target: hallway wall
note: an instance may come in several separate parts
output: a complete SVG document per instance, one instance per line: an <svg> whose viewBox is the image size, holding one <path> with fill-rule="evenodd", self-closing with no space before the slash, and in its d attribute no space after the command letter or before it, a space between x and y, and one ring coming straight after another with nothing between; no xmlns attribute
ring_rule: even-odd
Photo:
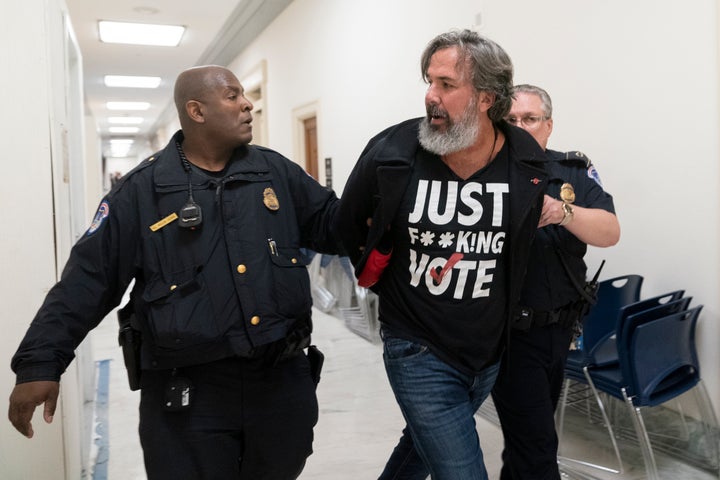
<svg viewBox="0 0 720 480"><path fill-rule="evenodd" d="M72 364L63 378L60 399L52 425L44 424L41 407L33 417L34 439L24 439L7 420L8 399L16 379L10 368L10 359L49 289L56 281L78 231L87 225L85 198L97 173L86 170L83 160L84 136L80 56L74 44L64 4L57 0L28 0L3 4L3 16L9 19L0 30L0 65L4 74L0 79L0 99L5 111L0 121L0 145L5 169L0 197L3 212L0 289L3 333L0 337L0 411L4 412L0 426L0 479L37 479L82 478L89 453L89 443L83 443L89 432L85 432L82 411L87 390L92 390L92 363L87 370L86 345L77 350L78 360Z"/></svg>
<svg viewBox="0 0 720 480"><path fill-rule="evenodd" d="M619 245L610 249L591 249L587 259L591 272L606 258L602 279L628 273L644 275L643 298L684 287L695 303L705 306L697 329L703 375L713 398L720 398L720 353L715 346L720 335L720 257L719 119L718 8L714 0L700 0L679 5L668 0L587 0L548 0L543 2L495 0L453 0L441 3L428 0L329 2L321 0L295 0L230 66L241 78L263 60L267 60L267 114L269 145L287 155L294 156L293 110L314 102L318 105L319 158L333 157L334 188L340 193L348 174L369 137L392 123L423 114L424 86L420 80L419 57L426 43L435 35L450 28L475 27L502 45L514 60L517 83L536 83L546 88L554 99L555 125L549 148L584 151L594 162L607 189L614 195L623 233Z"/></svg>

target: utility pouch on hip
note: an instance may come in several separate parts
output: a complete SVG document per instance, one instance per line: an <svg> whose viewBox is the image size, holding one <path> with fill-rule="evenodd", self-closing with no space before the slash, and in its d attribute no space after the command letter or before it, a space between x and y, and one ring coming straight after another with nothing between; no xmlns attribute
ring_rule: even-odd
<svg viewBox="0 0 720 480"><path fill-rule="evenodd" d="M533 321L533 310L528 308L516 307L514 312L513 319L512 328L516 330L525 331L529 330L532 325Z"/></svg>
<svg viewBox="0 0 720 480"><path fill-rule="evenodd" d="M324 361L324 355L315 345L310 345L306 354L310 365L310 369L311 377L316 386L319 383L320 379L321 372Z"/></svg>
<svg viewBox="0 0 720 480"><path fill-rule="evenodd" d="M278 354L274 354L274 364L276 365L303 352L304 349L310 346L312 328L310 319L300 321L298 324L294 325L280 345L281 349Z"/></svg>
<svg viewBox="0 0 720 480"><path fill-rule="evenodd" d="M127 372L129 386L131 390L135 391L140 388L141 367L140 358L141 332L132 327L132 321L135 317L132 302L130 302L117 311L119 326L118 342L122 349L124 362Z"/></svg>

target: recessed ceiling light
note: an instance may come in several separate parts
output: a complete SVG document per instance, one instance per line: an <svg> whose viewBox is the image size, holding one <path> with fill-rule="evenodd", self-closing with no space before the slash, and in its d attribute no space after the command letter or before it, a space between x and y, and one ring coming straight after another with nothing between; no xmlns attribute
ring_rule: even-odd
<svg viewBox="0 0 720 480"><path fill-rule="evenodd" d="M142 123L144 119L141 117L108 117L108 123L114 124L133 125L137 125Z"/></svg>
<svg viewBox="0 0 720 480"><path fill-rule="evenodd" d="M110 149L110 156L115 157L127 157L132 147L132 144L111 144Z"/></svg>
<svg viewBox="0 0 720 480"><path fill-rule="evenodd" d="M105 85L109 87L119 87L142 88L157 88L161 82L161 78L153 76L131 76L107 75L104 78Z"/></svg>
<svg viewBox="0 0 720 480"><path fill-rule="evenodd" d="M177 46L179 43L185 30L184 26L133 23L104 21L98 22L100 40L106 43L116 43L140 45L163 46Z"/></svg>
<svg viewBox="0 0 720 480"><path fill-rule="evenodd" d="M112 110L133 110L135 111L148 110L150 106L150 102L128 102L114 101L110 101L106 103L107 109Z"/></svg>
<svg viewBox="0 0 720 480"><path fill-rule="evenodd" d="M108 131L111 133L138 133L139 131L139 127L109 127Z"/></svg>

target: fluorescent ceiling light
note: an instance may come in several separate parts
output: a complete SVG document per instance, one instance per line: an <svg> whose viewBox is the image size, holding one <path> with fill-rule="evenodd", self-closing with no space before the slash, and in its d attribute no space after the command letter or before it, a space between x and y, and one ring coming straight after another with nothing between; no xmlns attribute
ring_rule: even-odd
<svg viewBox="0 0 720 480"><path fill-rule="evenodd" d="M184 26L146 24L105 21L98 21L100 40L106 43L115 43L141 45L164 46L177 46L179 43L185 30Z"/></svg>
<svg viewBox="0 0 720 480"><path fill-rule="evenodd" d="M137 111L148 110L150 106L150 102L130 102L114 101L110 101L106 103L107 109L112 110L130 110Z"/></svg>
<svg viewBox="0 0 720 480"><path fill-rule="evenodd" d="M126 145L111 145L110 152L110 156L115 157L126 157L129 153L132 146L130 143Z"/></svg>
<svg viewBox="0 0 720 480"><path fill-rule="evenodd" d="M134 139L130 138L113 138L115 139L110 139L109 141L111 145L117 145L132 144L134 143Z"/></svg>
<svg viewBox="0 0 720 480"><path fill-rule="evenodd" d="M137 133L139 132L139 128L137 127L109 127L108 131L111 133Z"/></svg>
<svg viewBox="0 0 720 480"><path fill-rule="evenodd" d="M151 76L131 76L107 75L104 78L105 85L109 87L120 87L143 88L157 88L161 82L161 77Z"/></svg>
<svg viewBox="0 0 720 480"><path fill-rule="evenodd" d="M141 117L108 117L108 123L114 124L133 125L137 125L142 123L144 119Z"/></svg>

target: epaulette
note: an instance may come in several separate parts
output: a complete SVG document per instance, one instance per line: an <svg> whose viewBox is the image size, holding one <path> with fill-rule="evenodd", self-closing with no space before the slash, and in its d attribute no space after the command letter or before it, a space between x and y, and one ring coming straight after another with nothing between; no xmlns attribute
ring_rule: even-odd
<svg viewBox="0 0 720 480"><path fill-rule="evenodd" d="M163 152L163 150L161 150L147 157L139 163L131 170L125 175L128 176L131 174L144 169L153 164L155 160L159 158Z"/></svg>
<svg viewBox="0 0 720 480"><path fill-rule="evenodd" d="M591 160L583 153L579 151L569 151L564 153L563 161L581 162L585 168L591 168L592 164Z"/></svg>
<svg viewBox="0 0 720 480"><path fill-rule="evenodd" d="M118 188L122 185L131 177L138 172L143 170L148 167L152 165L156 159L158 159L163 151L161 150L151 155L143 160L119 179L114 190Z"/></svg>

